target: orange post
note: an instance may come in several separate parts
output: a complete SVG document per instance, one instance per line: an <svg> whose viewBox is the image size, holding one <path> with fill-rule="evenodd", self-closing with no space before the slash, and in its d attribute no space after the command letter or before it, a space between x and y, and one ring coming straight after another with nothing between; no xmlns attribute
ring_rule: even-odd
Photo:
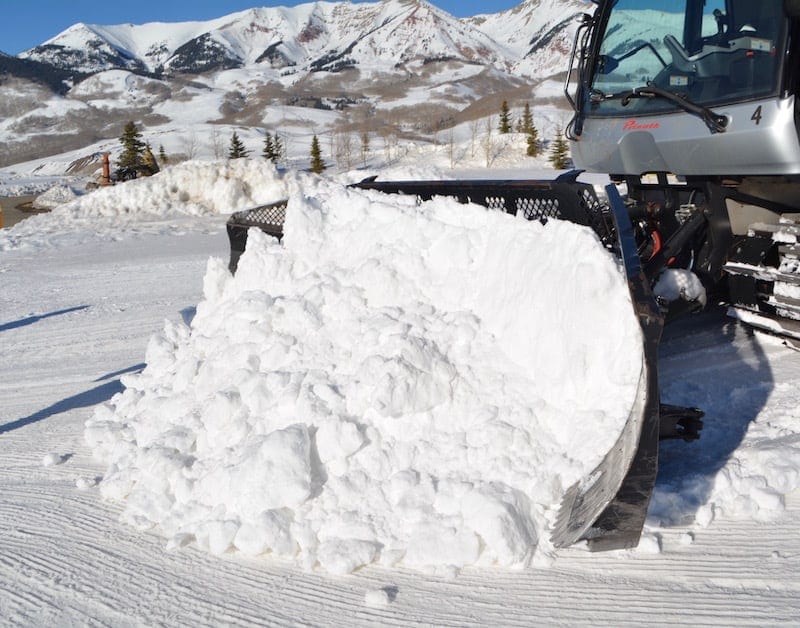
<svg viewBox="0 0 800 628"><path fill-rule="evenodd" d="M110 176L110 155L108 152L104 152L102 158L102 172L101 185L110 185L111 181Z"/></svg>

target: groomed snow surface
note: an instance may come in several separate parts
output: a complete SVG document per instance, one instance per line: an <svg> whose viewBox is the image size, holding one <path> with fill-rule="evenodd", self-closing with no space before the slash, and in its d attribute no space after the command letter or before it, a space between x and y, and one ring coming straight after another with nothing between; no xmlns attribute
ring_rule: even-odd
<svg viewBox="0 0 800 628"><path fill-rule="evenodd" d="M549 526L564 490L591 471L615 440L632 400L642 364L639 332L618 267L589 231L553 221L544 226L442 199L418 206L412 199L354 190L329 179L276 171L260 162L177 165L150 179L93 192L0 233L2 393L0 499L0 615L13 624L257 624L364 625L387 624L486 625L667 623L736 624L792 623L800 610L799 547L798 353L712 314L668 334L662 348L661 381L666 401L698 405L707 411L705 435L695 444L663 444L661 472L643 541L636 551L590 554L580 547L555 552L548 542ZM253 231L235 277L228 273L223 209L232 209L290 198L283 243Z"/></svg>

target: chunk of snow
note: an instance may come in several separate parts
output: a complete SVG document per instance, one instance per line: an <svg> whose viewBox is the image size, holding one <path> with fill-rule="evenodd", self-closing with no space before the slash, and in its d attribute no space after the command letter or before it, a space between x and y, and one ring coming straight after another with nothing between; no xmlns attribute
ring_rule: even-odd
<svg viewBox="0 0 800 628"><path fill-rule="evenodd" d="M34 215L8 229L0 230L0 251L48 248L71 237L107 239L118 239L126 229L174 233L182 228L177 220L225 214L286 198L286 188L274 165L266 160L237 159L225 161L188 161L165 168L156 175L100 188L57 206L49 213Z"/></svg>
<svg viewBox="0 0 800 628"><path fill-rule="evenodd" d="M97 480L94 478L89 478L81 477L76 479L75 483L76 487L80 490L87 490L97 485Z"/></svg>
<svg viewBox="0 0 800 628"><path fill-rule="evenodd" d="M56 466L61 464L68 458L65 455L57 453L49 453L44 456L42 460L42 465L46 467Z"/></svg>
<svg viewBox="0 0 800 628"><path fill-rule="evenodd" d="M372 608L379 608L388 606L391 602L390 594L387 589L379 589L375 590L367 591L364 598L365 605Z"/></svg>
<svg viewBox="0 0 800 628"><path fill-rule="evenodd" d="M691 532L686 532L679 537L679 543L685 546L692 545L695 541L695 535Z"/></svg>
<svg viewBox="0 0 800 628"><path fill-rule="evenodd" d="M668 301L682 300L687 301L697 301L702 305L706 305L707 299L706 290L699 278L692 271L681 269L666 269L660 276L653 289L653 292L656 296L661 297Z"/></svg>

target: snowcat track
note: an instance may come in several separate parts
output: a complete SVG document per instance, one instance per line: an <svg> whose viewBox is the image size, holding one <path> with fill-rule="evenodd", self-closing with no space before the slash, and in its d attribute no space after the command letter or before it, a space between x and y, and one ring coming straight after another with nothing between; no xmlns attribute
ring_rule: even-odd
<svg viewBox="0 0 800 628"><path fill-rule="evenodd" d="M782 337L795 347L800 343L800 235L800 217L796 214L785 214L778 223L772 224L757 223L750 226L748 237L738 242L724 268L728 276L732 306L731 315L749 325Z"/></svg>

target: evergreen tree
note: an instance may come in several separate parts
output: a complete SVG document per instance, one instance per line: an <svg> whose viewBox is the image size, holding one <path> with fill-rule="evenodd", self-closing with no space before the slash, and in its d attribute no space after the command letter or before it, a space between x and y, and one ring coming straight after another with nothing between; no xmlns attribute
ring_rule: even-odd
<svg viewBox="0 0 800 628"><path fill-rule="evenodd" d="M512 128L509 107L508 102L504 100L501 107L501 111L499 125L499 130L501 134L507 134L511 132Z"/></svg>
<svg viewBox="0 0 800 628"><path fill-rule="evenodd" d="M522 117L520 123L520 128L522 133L530 134L532 130L535 130L531 111L530 104L526 102L524 108Z"/></svg>
<svg viewBox="0 0 800 628"><path fill-rule="evenodd" d="M272 160L276 165L282 160L284 153L284 146L279 134L275 132L272 139L273 152L273 156Z"/></svg>
<svg viewBox="0 0 800 628"><path fill-rule="evenodd" d="M142 162L139 171L142 176L151 176L159 172L160 168L148 142L142 155Z"/></svg>
<svg viewBox="0 0 800 628"><path fill-rule="evenodd" d="M228 158L231 159L245 158L249 155L249 151L247 150L235 131L232 136L230 145L229 149Z"/></svg>
<svg viewBox="0 0 800 628"><path fill-rule="evenodd" d="M120 141L123 146L123 151L118 161L117 178L123 180L136 178L142 165L142 157L146 145L141 139L142 135L133 121L129 121L125 126Z"/></svg>
<svg viewBox="0 0 800 628"><path fill-rule="evenodd" d="M569 152L569 147L566 139L565 139L561 128L557 128L556 137L553 141L549 160L555 169L564 169L568 168L570 159Z"/></svg>
<svg viewBox="0 0 800 628"><path fill-rule="evenodd" d="M277 165L282 158L284 150L283 144L281 139L277 132L273 134L266 133L265 137L264 146L262 153L263 157L272 162Z"/></svg>
<svg viewBox="0 0 800 628"><path fill-rule="evenodd" d="M265 136L264 145L262 152L262 156L266 159L270 161L275 161L275 153L273 141L272 137L268 131Z"/></svg>
<svg viewBox="0 0 800 628"><path fill-rule="evenodd" d="M311 156L311 172L318 174L322 173L327 167L321 155L321 151L318 139L315 133L312 140L310 156Z"/></svg>
<svg viewBox="0 0 800 628"><path fill-rule="evenodd" d="M164 148L163 145L160 145L159 148L158 158L163 165L167 165L169 160Z"/></svg>
<svg viewBox="0 0 800 628"><path fill-rule="evenodd" d="M538 131L535 126L532 126L527 134L527 144L526 155L530 157L537 157L540 153L540 144L538 135Z"/></svg>

